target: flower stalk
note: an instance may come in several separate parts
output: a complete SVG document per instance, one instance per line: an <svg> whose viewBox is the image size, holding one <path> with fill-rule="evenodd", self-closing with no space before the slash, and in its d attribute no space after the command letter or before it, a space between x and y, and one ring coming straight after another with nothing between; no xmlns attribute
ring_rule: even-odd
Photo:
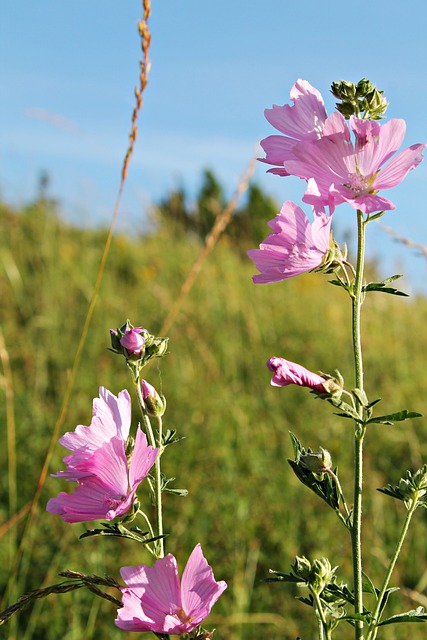
<svg viewBox="0 0 427 640"><path fill-rule="evenodd" d="M380 621L382 605L390 580L407 534L412 517L418 505L418 500L415 498L408 507L406 515L396 547L392 558L391 559L381 590L378 596L375 610L373 614L373 621L369 628L367 640L375 640L378 630L378 624Z"/></svg>
<svg viewBox="0 0 427 640"><path fill-rule="evenodd" d="M162 499L161 465L160 460L163 449L162 440L162 420L160 416L157 417L158 423L158 439L157 443L150 420L145 407L145 403L143 398L139 376L135 376L134 381L139 406L141 411L143 423L150 443L153 448L157 447L160 450L154 466L155 472L155 485L153 489L153 496L155 504L157 532L158 537L164 535L163 522ZM156 550L156 558L164 558L164 539L161 537L155 542Z"/></svg>
<svg viewBox="0 0 427 640"><path fill-rule="evenodd" d="M351 532L352 538L353 571L355 606L355 613L363 614L362 569L361 538L362 518L363 463L363 443L366 427L355 420L354 455L354 489L353 520ZM355 385L363 394L364 378L361 338L361 308L364 296L362 291L365 256L365 221L362 211L357 210L358 240L356 269L352 300L352 332L355 374ZM363 640L363 621L357 620L355 624L355 640ZM363 420L363 407L358 399L356 399L356 411Z"/></svg>

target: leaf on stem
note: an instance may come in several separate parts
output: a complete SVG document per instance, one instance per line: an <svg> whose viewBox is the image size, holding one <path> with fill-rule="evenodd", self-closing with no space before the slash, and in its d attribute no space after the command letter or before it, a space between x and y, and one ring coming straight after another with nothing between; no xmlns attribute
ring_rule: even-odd
<svg viewBox="0 0 427 640"><path fill-rule="evenodd" d="M368 283L362 286L362 292L373 291L377 291L394 295L408 297L408 294L405 293L392 287L386 286L403 276L399 275L395 275L380 282L374 282Z"/></svg>
<svg viewBox="0 0 427 640"><path fill-rule="evenodd" d="M418 623L427 621L427 615L425 611L424 607L421 606L414 610L411 610L405 613L395 615L382 621L376 626L384 626L390 624L400 623L405 622L418 622Z"/></svg>
<svg viewBox="0 0 427 640"><path fill-rule="evenodd" d="M82 538L97 536L97 535L106 536L113 536L131 539L144 544L148 544L165 537L165 535L152 537L148 537L148 532L142 531L139 527L135 526L131 527L128 529L121 523L113 523L101 522L103 529L96 529L88 530L79 537Z"/></svg>
<svg viewBox="0 0 427 640"><path fill-rule="evenodd" d="M381 416L374 417L369 419L365 424L375 423L388 425L392 425L396 422L421 417L423 415L417 412L410 411L406 410L407 409L394 413Z"/></svg>

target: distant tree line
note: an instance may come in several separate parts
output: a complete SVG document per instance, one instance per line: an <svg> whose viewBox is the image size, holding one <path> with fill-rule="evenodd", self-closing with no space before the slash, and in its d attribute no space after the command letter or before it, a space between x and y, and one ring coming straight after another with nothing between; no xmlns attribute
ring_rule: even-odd
<svg viewBox="0 0 427 640"><path fill-rule="evenodd" d="M190 201L184 188L180 187L171 191L168 195L157 204L156 209L159 224L173 225L181 230L183 234L193 234L203 239L207 236L214 224L216 219L223 211L227 203L223 188L211 170L204 170L201 185L194 201ZM257 245L264 240L268 232L267 221L273 218L279 211L278 204L255 183L250 183L243 204L238 207L234 213L232 219L224 232L224 236L230 238L238 249L245 250L249 247Z"/></svg>

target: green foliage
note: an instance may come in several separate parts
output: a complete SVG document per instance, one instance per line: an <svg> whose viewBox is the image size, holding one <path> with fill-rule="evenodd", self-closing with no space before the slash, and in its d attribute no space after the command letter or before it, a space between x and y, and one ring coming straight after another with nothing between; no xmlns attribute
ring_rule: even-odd
<svg viewBox="0 0 427 640"><path fill-rule="evenodd" d="M253 264L234 248L239 224L236 216L235 235L222 240L203 269L169 333L169 355L160 363L153 361L145 376L167 399L164 427L185 440L167 450L163 463L166 477L176 476L177 487L188 487L188 498L165 494L166 548L184 562L199 540L217 576L230 584L205 626L217 628L216 638L227 640L291 640L315 637L311 616L302 605L279 585L261 583L272 567L286 567L297 554L309 558L328 556L340 569L340 579L351 582L348 533L331 509L297 481L285 461L293 455L288 433L290 429L316 449L326 448L339 468L343 492L350 495L353 430L331 412L331 407L300 388L273 389L265 361L274 355L297 361L312 370L332 372L338 367L351 389L352 355L347 340L350 323L348 300L341 290L329 286L326 277L312 273L278 285L255 286L252 282ZM83 231L61 223L51 203L42 202L17 213L3 206L0 212L0 322L12 369L16 443L16 511L25 507L33 496L69 375L107 231ZM125 360L109 352L109 330L127 318L156 335L199 251L201 233L181 235L173 225L165 224L150 236L137 238L115 236L65 424L65 431L90 422L92 400L101 384L116 393L131 386ZM59 570L72 569L90 575L119 577L119 566L152 562L143 545L121 538L98 536L78 540L86 525L69 525L44 510L47 500L64 488L60 480L48 477L42 492L38 517L27 546L32 555L17 569L11 566L12 553L22 537L25 518L18 518L3 536L0 552L2 591L9 571L15 576L3 606L15 602L22 593L57 583ZM365 300L364 342L367 395L382 398L382 405L390 415L402 406L423 407L426 398L427 300L372 295ZM364 570L377 582L394 547L402 521L402 508L376 491L407 470L420 468L427 457L427 431L424 418L385 429L372 423L367 434L365 536ZM5 637L35 640L124 638L124 633L114 627L115 607L83 589L38 600L1 628ZM405 544L398 570L400 589L386 611L389 617L423 603L416 598L427 582L424 510L420 510ZM1 483L5 494L14 484L6 445L0 451ZM398 640L408 638L404 625L385 625L380 638ZM65 451L57 444L49 474L60 468ZM268 233L267 222L277 212L259 211L259 225ZM422 625L411 625L411 639L420 640L426 636ZM12 515L5 500L0 504L1 522L7 523ZM4 435L10 427L3 400L0 413ZM343 625L342 638L352 637L350 625ZM142 484L141 503L149 507ZM135 398L135 422L139 420Z"/></svg>

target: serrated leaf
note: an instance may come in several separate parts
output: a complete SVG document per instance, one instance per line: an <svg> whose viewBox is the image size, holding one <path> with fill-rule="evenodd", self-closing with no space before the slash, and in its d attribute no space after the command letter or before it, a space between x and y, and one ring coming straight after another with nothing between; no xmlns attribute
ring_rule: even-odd
<svg viewBox="0 0 427 640"><path fill-rule="evenodd" d="M423 415L417 412L412 412L407 410L403 410L395 413L379 416L372 418L367 421L367 424L371 423L375 423L391 425L395 422L402 421L419 417Z"/></svg>
<svg viewBox="0 0 427 640"><path fill-rule="evenodd" d="M384 626L390 624L400 623L405 622L418 622L418 623L427 621L427 614L425 614L424 607L420 606L416 610L412 610L408 612L400 614L395 615L381 622L376 626Z"/></svg>

